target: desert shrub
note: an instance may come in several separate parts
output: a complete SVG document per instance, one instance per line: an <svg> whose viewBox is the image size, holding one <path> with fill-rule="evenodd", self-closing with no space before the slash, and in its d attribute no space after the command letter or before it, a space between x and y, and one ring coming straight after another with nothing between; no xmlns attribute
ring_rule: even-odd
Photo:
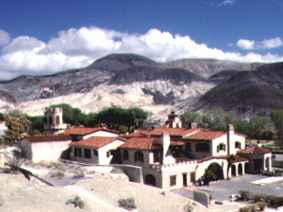
<svg viewBox="0 0 283 212"><path fill-rule="evenodd" d="M265 200L268 206L273 208L277 208L281 206L283 206L283 197L279 197L270 195L268 196L267 197L266 195Z"/></svg>
<svg viewBox="0 0 283 212"><path fill-rule="evenodd" d="M259 211L264 211L267 205L267 203L263 201L259 201L261 202L257 202L255 207L257 207L255 208Z"/></svg>
<svg viewBox="0 0 283 212"><path fill-rule="evenodd" d="M121 169L117 168L113 168L111 171L111 173L116 174L123 174L124 173Z"/></svg>
<svg viewBox="0 0 283 212"><path fill-rule="evenodd" d="M72 179L73 178L74 179L82 178L86 175L84 173L81 169L77 169L75 170L74 171Z"/></svg>
<svg viewBox="0 0 283 212"><path fill-rule="evenodd" d="M118 200L118 204L120 208L121 207L128 210L135 209L137 208L135 202L136 201L132 198L128 198L126 199L122 199Z"/></svg>
<svg viewBox="0 0 283 212"><path fill-rule="evenodd" d="M64 171L60 170L58 171L54 171L50 173L50 177L53 178L59 178L60 179L64 177L65 175Z"/></svg>
<svg viewBox="0 0 283 212"><path fill-rule="evenodd" d="M67 205L72 204L73 204L76 209L77 207L81 209L85 208L85 204L83 200L78 196L75 196L75 197L66 201L66 203Z"/></svg>
<svg viewBox="0 0 283 212"><path fill-rule="evenodd" d="M188 212L193 212L194 210L190 203L185 206L185 210L183 211Z"/></svg>
<svg viewBox="0 0 283 212"><path fill-rule="evenodd" d="M239 212L254 212L255 210L255 209L254 205L250 205L252 206L246 206L239 209Z"/></svg>
<svg viewBox="0 0 283 212"><path fill-rule="evenodd" d="M242 190L240 192L239 190L240 198L240 199L244 201L248 201L249 200L251 195L250 192Z"/></svg>

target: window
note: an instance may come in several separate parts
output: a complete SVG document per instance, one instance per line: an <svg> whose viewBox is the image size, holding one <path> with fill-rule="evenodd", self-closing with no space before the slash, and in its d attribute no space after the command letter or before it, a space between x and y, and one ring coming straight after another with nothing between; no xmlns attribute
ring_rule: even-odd
<svg viewBox="0 0 283 212"><path fill-rule="evenodd" d="M137 151L137 153L136 151L134 156L135 162L144 162L144 160L143 153L141 151Z"/></svg>
<svg viewBox="0 0 283 212"><path fill-rule="evenodd" d="M207 143L197 143L195 146L196 152L209 152L210 150L210 145Z"/></svg>
<svg viewBox="0 0 283 212"><path fill-rule="evenodd" d="M237 148L241 149L241 143L237 141L236 143L235 141L235 148Z"/></svg>
<svg viewBox="0 0 283 212"><path fill-rule="evenodd" d="M94 154L97 158L98 154L97 150L93 149L93 156Z"/></svg>
<svg viewBox="0 0 283 212"><path fill-rule="evenodd" d="M75 148L74 154L75 152L75 157L82 157L82 155L81 148Z"/></svg>
<svg viewBox="0 0 283 212"><path fill-rule="evenodd" d="M60 117L58 116L56 116L56 124L59 125L60 123Z"/></svg>
<svg viewBox="0 0 283 212"><path fill-rule="evenodd" d="M172 175L174 176L170 176L170 186L175 186L176 184L176 175Z"/></svg>
<svg viewBox="0 0 283 212"><path fill-rule="evenodd" d="M185 151L187 152L191 152L192 151L191 144L192 143L187 143L185 147Z"/></svg>
<svg viewBox="0 0 283 212"><path fill-rule="evenodd" d="M91 158L91 150L89 149L84 149L84 154L85 158Z"/></svg>
<svg viewBox="0 0 283 212"><path fill-rule="evenodd" d="M226 145L222 143L218 145L217 148L217 152L222 151L226 151Z"/></svg>
<svg viewBox="0 0 283 212"><path fill-rule="evenodd" d="M129 159L129 155L127 150L124 150L123 153L123 158L124 160L128 160Z"/></svg>
<svg viewBox="0 0 283 212"><path fill-rule="evenodd" d="M154 151L153 153L153 157L154 163L159 162L160 162L160 152L158 151Z"/></svg>

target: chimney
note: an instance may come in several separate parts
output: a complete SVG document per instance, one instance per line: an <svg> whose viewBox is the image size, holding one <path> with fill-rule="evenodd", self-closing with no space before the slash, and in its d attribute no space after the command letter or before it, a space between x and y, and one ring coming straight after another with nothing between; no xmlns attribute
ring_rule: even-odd
<svg viewBox="0 0 283 212"><path fill-rule="evenodd" d="M231 143L232 137L234 134L234 126L232 124L228 124L227 135L227 144L228 146L227 151L228 149L228 155L232 154L231 153L231 149L232 145Z"/></svg>
<svg viewBox="0 0 283 212"><path fill-rule="evenodd" d="M198 123L196 122L192 122L191 125L191 129L197 129L198 127Z"/></svg>
<svg viewBox="0 0 283 212"><path fill-rule="evenodd" d="M163 131L162 138L162 142L163 154L163 158L162 159L164 165L166 162L166 156L168 152L170 145L170 135L168 133L164 132Z"/></svg>

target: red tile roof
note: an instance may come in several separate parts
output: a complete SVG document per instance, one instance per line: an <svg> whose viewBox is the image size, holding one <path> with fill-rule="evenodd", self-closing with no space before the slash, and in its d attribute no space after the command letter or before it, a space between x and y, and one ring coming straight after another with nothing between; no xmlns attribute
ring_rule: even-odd
<svg viewBox="0 0 283 212"><path fill-rule="evenodd" d="M134 138L129 138L124 144L119 147L119 148L124 149L132 149L143 150L147 150L160 149L161 147L160 143L155 139L150 137L132 137Z"/></svg>
<svg viewBox="0 0 283 212"><path fill-rule="evenodd" d="M34 142L56 142L71 141L71 137L67 135L59 134L48 134L44 135L40 135L28 136L23 139L27 140L28 140L28 141L33 143Z"/></svg>
<svg viewBox="0 0 283 212"><path fill-rule="evenodd" d="M253 147L248 147L244 149L239 151L239 153L248 154L264 154L271 153L272 151L272 149L265 147L251 146Z"/></svg>
<svg viewBox="0 0 283 212"><path fill-rule="evenodd" d="M199 129L199 131L190 135L184 137L185 139L194 140L212 140L222 136L226 134L226 132L222 131L213 131L205 129Z"/></svg>
<svg viewBox="0 0 283 212"><path fill-rule="evenodd" d="M94 128L78 127L73 127L75 128L70 128L65 130L64 133L66 135L76 135L83 136L99 131L105 131L114 133L118 133L117 132L106 128Z"/></svg>
<svg viewBox="0 0 283 212"><path fill-rule="evenodd" d="M156 128L150 131L150 135L155 136L160 136L164 133L168 133L171 136L183 136L190 133L194 132L196 129L177 128L159 127L161 128Z"/></svg>
<svg viewBox="0 0 283 212"><path fill-rule="evenodd" d="M98 149L115 141L118 140L124 141L124 139L123 138L115 137L102 137L98 136L96 137L92 137L84 140L78 141L75 142L74 140L71 144L71 146L89 147L90 148Z"/></svg>

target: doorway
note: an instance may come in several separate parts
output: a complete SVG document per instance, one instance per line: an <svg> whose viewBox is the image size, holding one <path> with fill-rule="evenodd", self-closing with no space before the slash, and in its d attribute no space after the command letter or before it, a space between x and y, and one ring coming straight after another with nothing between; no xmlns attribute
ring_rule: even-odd
<svg viewBox="0 0 283 212"><path fill-rule="evenodd" d="M186 187L188 186L187 179L187 173L184 173L182 174L183 178L183 186Z"/></svg>

